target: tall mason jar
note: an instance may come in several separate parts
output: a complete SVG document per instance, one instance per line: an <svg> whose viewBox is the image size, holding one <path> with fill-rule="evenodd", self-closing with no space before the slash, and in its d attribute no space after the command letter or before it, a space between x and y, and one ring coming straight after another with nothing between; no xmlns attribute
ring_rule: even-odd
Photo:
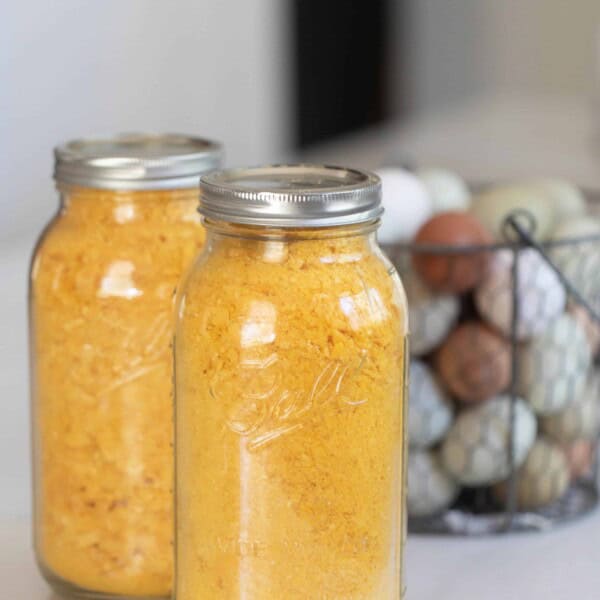
<svg viewBox="0 0 600 600"><path fill-rule="evenodd" d="M176 600L265 600L282 599L397 600L402 597L401 580L404 521L405 389L407 314L405 298L398 275L377 246L376 233L380 212L380 179L368 173L342 168L298 165L235 170L215 173L202 177L200 209L207 229L207 244L180 292L176 333Z"/></svg>
<svg viewBox="0 0 600 600"><path fill-rule="evenodd" d="M221 146L207 140L174 135L129 135L106 139L72 141L56 149L55 177L60 197L60 210L42 235L33 256L30 284L30 332L34 462L35 548L41 572L58 592L72 597L99 598L167 597L172 587L172 488L173 470L172 435L172 343L175 292L181 276L203 245L205 234L197 212L199 175L220 165Z"/></svg>

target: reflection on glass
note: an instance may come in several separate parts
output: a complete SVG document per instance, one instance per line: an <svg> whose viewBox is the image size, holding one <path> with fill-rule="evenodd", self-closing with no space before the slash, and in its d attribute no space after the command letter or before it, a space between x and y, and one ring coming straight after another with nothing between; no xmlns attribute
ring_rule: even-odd
<svg viewBox="0 0 600 600"><path fill-rule="evenodd" d="M140 296L143 292L136 287L133 281L133 274L135 270L134 264L130 261L118 260L109 265L105 275L103 276L98 294L99 298L116 297L120 297L130 299Z"/></svg>
<svg viewBox="0 0 600 600"><path fill-rule="evenodd" d="M253 301L250 306L249 313L244 322L241 329L241 343L242 347L247 347L257 345L269 344L275 340L276 309L271 303L263 301Z"/></svg>

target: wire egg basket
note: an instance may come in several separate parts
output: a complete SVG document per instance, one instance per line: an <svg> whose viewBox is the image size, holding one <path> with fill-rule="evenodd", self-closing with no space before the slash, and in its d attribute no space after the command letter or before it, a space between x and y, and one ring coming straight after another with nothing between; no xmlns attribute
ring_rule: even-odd
<svg viewBox="0 0 600 600"><path fill-rule="evenodd" d="M551 241L537 241L535 219L525 211L515 211L505 219L502 242L468 247L408 244L383 247L405 283L408 298L411 332L411 366L408 429L409 442L408 477L408 526L411 533L470 535L545 529L586 514L598 505L600 494L598 454L600 427L600 236L597 232ZM486 274L479 286L459 296L428 291L414 268L424 258L441 262L449 278L481 260L486 263ZM600 216L600 198L587 195L589 216Z"/></svg>

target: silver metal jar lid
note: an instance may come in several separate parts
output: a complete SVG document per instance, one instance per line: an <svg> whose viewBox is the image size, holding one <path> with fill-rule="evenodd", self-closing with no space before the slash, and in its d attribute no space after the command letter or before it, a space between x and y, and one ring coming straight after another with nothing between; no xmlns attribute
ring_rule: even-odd
<svg viewBox="0 0 600 600"><path fill-rule="evenodd" d="M210 219L240 224L281 227L320 227L346 225L370 221L379 217L383 211L381 204L381 183L377 176L369 172L341 167L299 164L295 165L278 165L218 171L202 176L199 213Z"/></svg>
<svg viewBox="0 0 600 600"><path fill-rule="evenodd" d="M197 187L200 175L220 167L223 153L221 144L206 139L176 134L152 134L132 133L103 138L86 138L69 141L55 148L55 166L54 177L56 181L85 187L118 190L139 190L185 188Z"/></svg>

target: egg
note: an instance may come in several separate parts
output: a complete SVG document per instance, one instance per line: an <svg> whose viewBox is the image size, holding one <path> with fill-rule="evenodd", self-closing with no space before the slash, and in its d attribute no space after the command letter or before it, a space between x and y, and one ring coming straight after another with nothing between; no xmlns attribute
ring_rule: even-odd
<svg viewBox="0 0 600 600"><path fill-rule="evenodd" d="M427 448L435 444L445 435L451 424L453 416L452 405L447 395L438 383L431 369L421 361L413 359L410 364L409 390L408 429L408 439L411 447L422 448Z"/></svg>
<svg viewBox="0 0 600 600"><path fill-rule="evenodd" d="M523 465L519 470L517 476L517 505L520 510L533 510L545 507L563 496L567 489L570 481L570 469L565 454L557 444L545 438L541 437L536 440ZM508 488L506 483L495 487L494 494L502 503L506 501Z"/></svg>
<svg viewBox="0 0 600 600"><path fill-rule="evenodd" d="M558 277L534 248L525 248L519 252L518 276L515 289L519 304L519 318L515 334L520 341L540 333L558 316L564 311L567 297L565 290ZM511 336L513 309L513 252L508 248L495 252L489 268L482 282L474 294L476 306L481 316L490 324L507 337Z"/></svg>
<svg viewBox="0 0 600 600"><path fill-rule="evenodd" d="M546 194L554 212L554 220L558 223L567 218L584 214L586 210L586 201L581 191L573 184L566 180L554 178L545 178L529 182L529 185L540 188Z"/></svg>
<svg viewBox="0 0 600 600"><path fill-rule="evenodd" d="M457 481L467 486L481 486L494 484L508 477L511 470L509 453L511 434L511 398L506 395L500 395L466 410L458 415L441 445L442 464ZM532 411L522 399L516 398L514 406L513 435L513 447L514 467L518 468L524 461L536 437L537 423Z"/></svg>
<svg viewBox="0 0 600 600"><path fill-rule="evenodd" d="M434 214L449 211L467 211L471 202L471 194L464 180L459 176L451 171L445 169L434 167L418 168L415 173L424 184L429 194L432 201Z"/></svg>
<svg viewBox="0 0 600 600"><path fill-rule="evenodd" d="M489 252L485 250L473 252L468 247L487 245L491 240L490 235L480 223L468 213L454 212L445 212L434 216L422 225L415 236L415 244L449 246L456 249L465 248L466 252L444 252L443 248L433 252L415 250L413 254L413 263L416 271L430 288L436 291L451 293L463 293L475 287L484 276L489 260Z"/></svg>
<svg viewBox="0 0 600 600"><path fill-rule="evenodd" d="M444 469L435 453L426 451L410 450L407 463L407 510L410 517L421 517L430 516L439 513L450 506L458 496L459 486Z"/></svg>
<svg viewBox="0 0 600 600"><path fill-rule="evenodd" d="M582 392L565 408L559 412L541 419L541 430L553 439L561 443L571 443L579 439L595 440L600 433L600 375L596 372L589 376Z"/></svg>
<svg viewBox="0 0 600 600"><path fill-rule="evenodd" d="M555 246L550 249L550 256L570 284L589 302L595 306L596 310L600 309L600 239L600 221L586 216L565 221L556 228L552 237L553 241L566 240L572 240L568 243ZM587 237L588 241L572 241ZM591 235L598 239L589 239Z"/></svg>
<svg viewBox="0 0 600 600"><path fill-rule="evenodd" d="M505 185L492 188L476 196L473 200L471 211L487 228L494 235L497 240L505 240L504 229L505 219L510 215L526 212L532 217L536 227L531 233L536 239L545 240L550 233L554 224L554 214L552 204L549 200L547 191L538 186L525 184L521 185ZM521 216L517 219L529 230L529 220Z"/></svg>
<svg viewBox="0 0 600 600"><path fill-rule="evenodd" d="M600 236L600 221L594 217L582 215L571 217L566 217L557 223L556 227L553 230L550 239L554 241L565 240L571 240L589 236Z"/></svg>
<svg viewBox="0 0 600 600"><path fill-rule="evenodd" d="M384 210L381 220L381 224L377 234L379 242L383 244L392 244L411 240L421 225L431 216L433 209L431 199L423 183L413 174L401 168L385 167L375 171L382 181L382 203Z"/></svg>
<svg viewBox="0 0 600 600"><path fill-rule="evenodd" d="M437 353L435 359L436 368L447 388L460 400L467 403L481 401L498 394L509 385L511 377L511 346L506 340L486 326L478 322L472 321L461 324L450 334Z"/></svg>
<svg viewBox="0 0 600 600"><path fill-rule="evenodd" d="M460 307L458 297L451 295L437 295L431 292L421 281L414 271L410 270L402 275L409 307L410 353L416 356L421 356L435 349L445 338L458 318Z"/></svg>
<svg viewBox="0 0 600 600"><path fill-rule="evenodd" d="M538 415L544 416L558 413L577 400L584 390L592 358L590 348L584 330L572 316L565 313L549 324L544 332L535 337L521 352L519 386L520 392Z"/></svg>
<svg viewBox="0 0 600 600"><path fill-rule="evenodd" d="M585 439L581 439L567 444L563 444L561 447L566 457L570 473L570 478L572 482L588 477L592 474L594 461L595 447L595 443Z"/></svg>
<svg viewBox="0 0 600 600"><path fill-rule="evenodd" d="M597 313L600 311L600 243L590 248L586 251L571 254L570 259L564 261L559 266L564 276L570 283Z"/></svg>
<svg viewBox="0 0 600 600"><path fill-rule="evenodd" d="M600 323L591 317L588 311L581 305L573 303L569 307L568 311L584 330L593 356L597 355L600 348Z"/></svg>

